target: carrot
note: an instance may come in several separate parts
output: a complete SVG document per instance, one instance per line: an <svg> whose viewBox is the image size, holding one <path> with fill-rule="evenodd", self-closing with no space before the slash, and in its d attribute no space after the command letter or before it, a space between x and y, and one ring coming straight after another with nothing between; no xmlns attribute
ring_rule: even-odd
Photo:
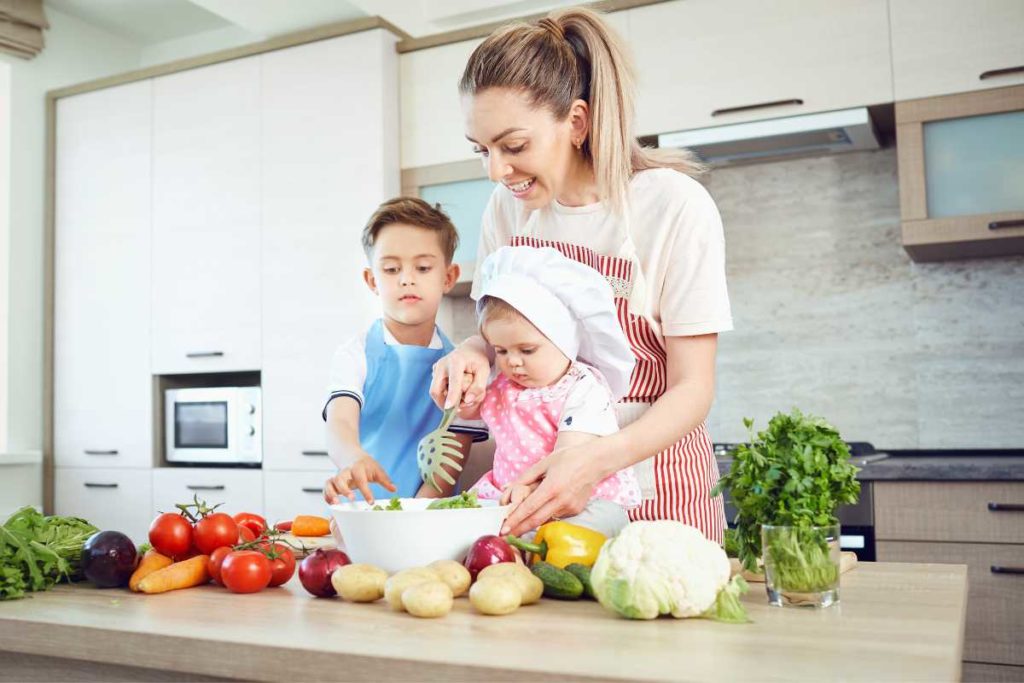
<svg viewBox="0 0 1024 683"><path fill-rule="evenodd" d="M138 586L140 592L151 594L159 593L201 585L207 583L210 578L207 567L208 555L198 555L183 561L177 562L156 571L142 579Z"/></svg>
<svg viewBox="0 0 1024 683"><path fill-rule="evenodd" d="M139 588L139 583L147 576L174 563L171 558L161 554L155 550L151 549L145 553L137 568L130 577L129 586L130 590L138 592Z"/></svg>
<svg viewBox="0 0 1024 683"><path fill-rule="evenodd" d="M330 533L330 527L329 520L322 517L310 515L300 515L295 517L292 523L291 533L295 536L303 536L308 537L323 536Z"/></svg>

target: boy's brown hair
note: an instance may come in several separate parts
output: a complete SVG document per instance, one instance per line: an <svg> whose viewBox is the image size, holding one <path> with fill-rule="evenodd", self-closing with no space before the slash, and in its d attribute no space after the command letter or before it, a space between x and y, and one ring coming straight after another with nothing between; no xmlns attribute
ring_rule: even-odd
<svg viewBox="0 0 1024 683"><path fill-rule="evenodd" d="M447 266L451 264L459 242L457 230L447 215L441 210L440 205L432 206L421 199L413 197L398 197L386 201L377 208L368 221L362 233L362 244L368 259L378 235L388 225L401 224L436 231Z"/></svg>

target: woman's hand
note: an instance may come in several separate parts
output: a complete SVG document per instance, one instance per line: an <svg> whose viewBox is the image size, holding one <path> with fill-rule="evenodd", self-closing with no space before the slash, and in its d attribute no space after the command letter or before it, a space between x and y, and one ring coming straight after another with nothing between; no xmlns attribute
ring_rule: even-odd
<svg viewBox="0 0 1024 683"><path fill-rule="evenodd" d="M556 450L525 472L510 487L536 485L535 489L514 509L506 520L501 535L511 533L518 536L554 518L569 517L580 513L591 499L594 489L603 477L596 465L601 461L594 453L594 441Z"/></svg>
<svg viewBox="0 0 1024 683"><path fill-rule="evenodd" d="M482 338L472 337L434 364L430 395L437 405L443 409L455 406L470 407L476 404L483 398L490 369L490 365ZM464 375L471 377L468 388L464 389Z"/></svg>

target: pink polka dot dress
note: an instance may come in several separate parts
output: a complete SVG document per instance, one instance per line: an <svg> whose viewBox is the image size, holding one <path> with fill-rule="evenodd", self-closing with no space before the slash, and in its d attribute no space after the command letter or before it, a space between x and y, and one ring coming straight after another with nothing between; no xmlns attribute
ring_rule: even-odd
<svg viewBox="0 0 1024 683"><path fill-rule="evenodd" d="M576 361L558 382L547 387L525 388L500 373L488 386L481 408L481 415L496 443L492 470L486 473L472 488L482 499L500 499L503 489L514 481L524 472L552 452L560 430L577 431L603 436L617 431L610 390L597 370ZM633 471L629 468L618 472L601 481L595 489L593 497L614 502L626 508L640 505L640 489Z"/></svg>

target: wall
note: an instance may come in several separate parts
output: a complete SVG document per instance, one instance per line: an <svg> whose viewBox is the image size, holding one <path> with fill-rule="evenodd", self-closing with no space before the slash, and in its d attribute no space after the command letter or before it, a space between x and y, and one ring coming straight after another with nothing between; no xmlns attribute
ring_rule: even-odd
<svg viewBox="0 0 1024 683"><path fill-rule="evenodd" d="M989 259L935 264L914 264L901 248L895 149L718 169L704 179L722 213L727 243L727 271L736 330L720 335L717 397L708 422L714 441L746 440L742 417L753 417L757 428L764 428L772 414L795 406L830 419L846 439L869 441L881 448L1024 448L1024 297L1024 258ZM450 314L455 339L475 332L469 299L453 302Z"/></svg>
<svg viewBox="0 0 1024 683"><path fill-rule="evenodd" d="M137 68L141 49L135 44L47 7L46 12L52 28L46 33L47 47L38 57L28 61L0 53L0 61L10 67L11 88L10 93L11 126L9 206L0 206L9 219L9 254L0 267L0 277L7 278L9 296L8 369L7 395L8 439L0 448L12 451L39 450L42 445L43 335L43 269L45 126L45 93L49 90Z"/></svg>

